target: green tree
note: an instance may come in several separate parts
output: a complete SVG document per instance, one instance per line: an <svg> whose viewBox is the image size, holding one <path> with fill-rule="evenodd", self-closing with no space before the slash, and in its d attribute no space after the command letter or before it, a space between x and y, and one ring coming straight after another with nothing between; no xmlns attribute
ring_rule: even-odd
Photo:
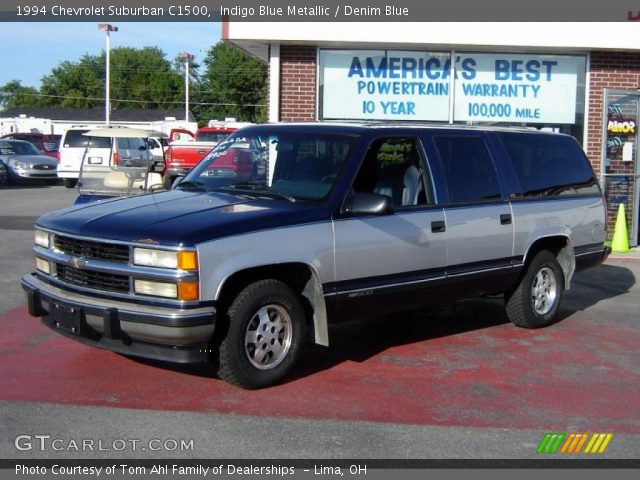
<svg viewBox="0 0 640 480"><path fill-rule="evenodd" d="M0 109L4 110L19 107L38 107L42 106L41 99L38 94L38 90L32 87L22 86L20 80L12 80L0 87Z"/></svg>
<svg viewBox="0 0 640 480"><path fill-rule="evenodd" d="M110 67L110 94L113 109L132 108L154 109L161 108L174 108L184 100L183 81L178 71L174 70L171 63L165 57L165 53L156 47L145 47L141 49L121 47L111 50ZM104 105L106 71L105 70L105 52L98 55L85 55L77 62L64 62L52 70L51 74L44 77L40 91L44 103L49 106L79 107L94 107Z"/></svg>
<svg viewBox="0 0 640 480"><path fill-rule="evenodd" d="M199 120L220 119L227 117L235 117L240 121L262 122L266 120L267 72L266 65L241 51L223 42L219 42L209 50L204 61L205 71L202 76L198 91L194 94L195 102L201 104L197 112Z"/></svg>

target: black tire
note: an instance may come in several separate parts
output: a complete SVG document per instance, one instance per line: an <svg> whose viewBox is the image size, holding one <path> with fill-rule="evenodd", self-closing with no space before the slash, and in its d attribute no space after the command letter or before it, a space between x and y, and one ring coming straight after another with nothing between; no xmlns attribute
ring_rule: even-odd
<svg viewBox="0 0 640 480"><path fill-rule="evenodd" d="M64 187L70 189L75 187L77 183L77 179L71 178L64 178L63 181Z"/></svg>
<svg viewBox="0 0 640 480"><path fill-rule="evenodd" d="M170 190L174 180L175 180L176 177L168 176L163 176L163 183L164 187L166 190Z"/></svg>
<svg viewBox="0 0 640 480"><path fill-rule="evenodd" d="M546 326L553 322L561 302L564 285L564 274L554 255L548 251L542 251L537 253L528 265L516 289L505 295L507 316L514 325L526 328L538 328Z"/></svg>
<svg viewBox="0 0 640 480"><path fill-rule="evenodd" d="M272 279L266 279L250 284L237 295L227 310L228 327L225 336L219 344L218 376L229 383L248 389L254 389L274 385L286 376L299 358L304 343L306 326L304 309L298 296L285 283Z"/></svg>
<svg viewBox="0 0 640 480"><path fill-rule="evenodd" d="M10 183L10 180L8 171L6 167L3 163L0 162L0 186L6 185Z"/></svg>

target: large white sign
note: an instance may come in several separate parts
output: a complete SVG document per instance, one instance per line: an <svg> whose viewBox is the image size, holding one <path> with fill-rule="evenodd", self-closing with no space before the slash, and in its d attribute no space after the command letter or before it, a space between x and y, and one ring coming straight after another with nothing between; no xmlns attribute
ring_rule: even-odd
<svg viewBox="0 0 640 480"><path fill-rule="evenodd" d="M371 119L448 121L449 105L449 80L450 68L448 55L432 54L427 52L346 51L335 51L321 50L320 55L322 107L321 115L323 119Z"/></svg>
<svg viewBox="0 0 640 480"><path fill-rule="evenodd" d="M454 120L459 121L523 122L530 123L569 124L575 123L576 98L578 71L583 61L580 57L537 55L475 54L461 54L467 63L459 73L455 85Z"/></svg>
<svg viewBox="0 0 640 480"><path fill-rule="evenodd" d="M398 51L350 51L320 50L321 119L406 120L449 121L451 55L426 52ZM575 123L577 80L583 73L584 58L580 57L540 55L459 53L454 56L454 121L465 121L568 124Z"/></svg>

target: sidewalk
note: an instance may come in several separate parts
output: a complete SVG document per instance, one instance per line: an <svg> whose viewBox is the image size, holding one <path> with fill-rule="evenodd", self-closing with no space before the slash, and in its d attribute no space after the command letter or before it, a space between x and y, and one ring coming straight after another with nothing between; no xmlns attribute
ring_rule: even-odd
<svg viewBox="0 0 640 480"><path fill-rule="evenodd" d="M640 247L635 247L630 249L630 251L625 253L617 253L613 252L609 255L608 260L633 261L640 261Z"/></svg>

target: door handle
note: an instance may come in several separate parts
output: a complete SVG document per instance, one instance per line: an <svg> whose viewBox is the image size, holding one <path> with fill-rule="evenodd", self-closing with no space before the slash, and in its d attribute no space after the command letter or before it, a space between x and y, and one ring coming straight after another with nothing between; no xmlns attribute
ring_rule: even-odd
<svg viewBox="0 0 640 480"><path fill-rule="evenodd" d="M446 231L446 225L444 221L435 221L431 222L431 231L434 233L441 233Z"/></svg>
<svg viewBox="0 0 640 480"><path fill-rule="evenodd" d="M511 214L501 214L500 217L500 221L501 225L507 225L512 223L512 219Z"/></svg>

